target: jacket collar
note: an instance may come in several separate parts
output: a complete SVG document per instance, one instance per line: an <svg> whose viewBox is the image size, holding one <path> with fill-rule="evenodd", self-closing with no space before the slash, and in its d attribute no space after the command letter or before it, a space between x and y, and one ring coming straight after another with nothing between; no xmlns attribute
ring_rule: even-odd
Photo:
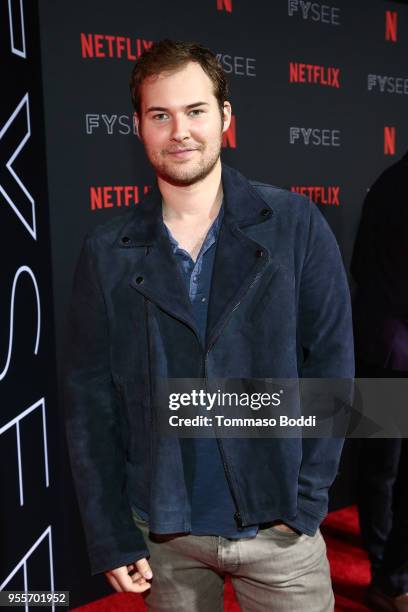
<svg viewBox="0 0 408 612"><path fill-rule="evenodd" d="M272 208L262 199L249 182L239 171L222 164L222 178L224 197L224 210L225 222L232 227L242 228L268 220L273 214ZM120 248L130 248L144 246L150 246L162 238L165 230L162 219L162 197L157 183L134 210L134 214L130 220L122 229L115 242Z"/></svg>
<svg viewBox="0 0 408 612"><path fill-rule="evenodd" d="M278 266L271 260L269 250L245 233L245 228L268 221L272 216L273 212L270 206L266 204L247 180L239 172L223 165L222 170L222 177L224 196L224 216L220 229L216 250L211 291L208 310L206 344L207 350L214 344L230 315L235 310L269 265ZM200 338L185 284L172 252L171 244L168 238L162 218L161 191L156 187L135 210L133 217L123 228L115 242L120 249L139 251L141 256L136 258L129 282L130 286L138 291L172 316L182 321L194 331L198 339Z"/></svg>

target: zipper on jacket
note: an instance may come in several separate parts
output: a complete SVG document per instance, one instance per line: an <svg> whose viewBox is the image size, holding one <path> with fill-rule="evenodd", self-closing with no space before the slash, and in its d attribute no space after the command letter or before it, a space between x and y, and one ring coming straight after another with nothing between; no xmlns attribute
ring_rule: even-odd
<svg viewBox="0 0 408 612"><path fill-rule="evenodd" d="M220 453L224 469L231 493L236 510L234 517L237 523L238 528L242 528L242 518L235 489L232 482L232 478L229 466L226 459L224 450L220 440L215 433L215 436ZM208 349L205 355L204 368L204 381L206 392L208 388L207 383L207 357L210 349Z"/></svg>
<svg viewBox="0 0 408 612"><path fill-rule="evenodd" d="M224 450L220 439L215 435L222 460L228 483L229 483L231 493L236 509L234 516L239 529L243 529L242 519L242 515L239 507L237 495L233 485L231 472L226 459ZM252 282L236 304L234 306L224 324L219 331L206 351L204 361L204 376L205 384L208 379L207 374L207 361L208 355L211 349L220 336L222 330L228 322L234 312L239 306L244 298L256 283L261 275L262 271L259 271Z"/></svg>

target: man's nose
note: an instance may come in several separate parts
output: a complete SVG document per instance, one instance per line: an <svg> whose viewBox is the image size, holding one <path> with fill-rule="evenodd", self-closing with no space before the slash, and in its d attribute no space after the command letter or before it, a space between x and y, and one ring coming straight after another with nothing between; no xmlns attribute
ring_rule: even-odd
<svg viewBox="0 0 408 612"><path fill-rule="evenodd" d="M171 138L177 141L182 141L190 136L188 124L188 118L183 115L178 115L173 118L172 127Z"/></svg>

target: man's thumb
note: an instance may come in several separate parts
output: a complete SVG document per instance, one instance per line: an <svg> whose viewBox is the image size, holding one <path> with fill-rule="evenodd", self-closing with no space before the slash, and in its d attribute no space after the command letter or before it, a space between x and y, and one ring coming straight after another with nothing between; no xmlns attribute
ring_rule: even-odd
<svg viewBox="0 0 408 612"><path fill-rule="evenodd" d="M144 558L136 562L136 566L139 572L144 578L148 579L152 578L153 575L148 561Z"/></svg>

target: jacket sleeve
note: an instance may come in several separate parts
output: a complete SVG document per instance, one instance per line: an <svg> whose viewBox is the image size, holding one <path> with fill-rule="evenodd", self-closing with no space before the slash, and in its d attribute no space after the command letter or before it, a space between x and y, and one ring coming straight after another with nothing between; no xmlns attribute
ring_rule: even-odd
<svg viewBox="0 0 408 612"><path fill-rule="evenodd" d="M310 219L308 240L300 283L298 322L299 339L305 356L300 374L301 378L316 379L345 379L346 404L351 404L354 373L354 354L350 295L346 276L337 242L325 219L314 203L310 203ZM328 505L328 490L336 476L344 441L344 437L331 437L311 438L305 437L302 441L302 460L298 482L298 513L296 518L291 524L306 534L313 535L326 514ZM331 384L322 384L326 389L331 388Z"/></svg>
<svg viewBox="0 0 408 612"><path fill-rule="evenodd" d="M66 430L71 466L87 542L92 574L110 570L136 561L149 555L142 533L134 523L126 489L126 459L121 426L119 398L111 375L108 319L103 295L94 266L92 251L94 239L89 234L85 239L75 271L72 296L67 319L64 348L63 390Z"/></svg>

